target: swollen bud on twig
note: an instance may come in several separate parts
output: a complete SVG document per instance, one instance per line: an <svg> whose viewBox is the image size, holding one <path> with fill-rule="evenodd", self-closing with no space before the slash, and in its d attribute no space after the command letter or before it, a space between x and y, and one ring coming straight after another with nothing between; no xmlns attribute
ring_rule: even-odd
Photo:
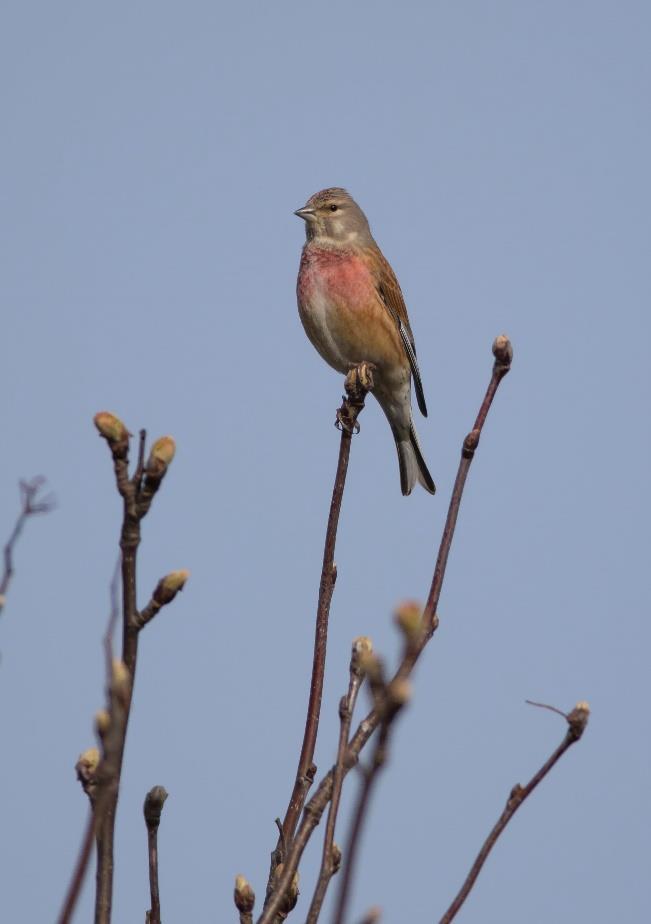
<svg viewBox="0 0 651 924"><path fill-rule="evenodd" d="M110 727L111 719L109 712L103 708L95 714L95 730L100 740L103 740Z"/></svg>
<svg viewBox="0 0 651 924"><path fill-rule="evenodd" d="M422 627L422 608L419 603L412 601L405 601L398 606L394 613L394 622L403 634L409 644L419 638Z"/></svg>
<svg viewBox="0 0 651 924"><path fill-rule="evenodd" d="M176 448L175 441L172 436L163 436L154 443L151 449L145 470L146 475L156 478L161 478L165 473L173 460Z"/></svg>
<svg viewBox="0 0 651 924"><path fill-rule="evenodd" d="M255 893L247 879L242 875L238 875L235 880L234 897L235 905L238 911L245 914L249 914L253 911L255 903Z"/></svg>
<svg viewBox="0 0 651 924"><path fill-rule="evenodd" d="M84 791L92 801L95 795L97 780L97 772L100 762L100 751L95 747L91 747L81 754L75 766L77 777Z"/></svg>
<svg viewBox="0 0 651 924"><path fill-rule="evenodd" d="M369 636L359 636L354 639L352 645L350 668L351 671L359 674L363 672L362 663L365 658L373 653L373 643Z"/></svg>
<svg viewBox="0 0 651 924"><path fill-rule="evenodd" d="M128 444L130 434L123 422L115 415L109 412L98 412L94 417L94 423L100 434L106 440L112 448L119 445Z"/></svg>
<svg viewBox="0 0 651 924"><path fill-rule="evenodd" d="M590 712L589 704L585 701L580 701L568 715L567 719L571 732L577 739L581 737L588 723Z"/></svg>
<svg viewBox="0 0 651 924"><path fill-rule="evenodd" d="M359 667L363 674L368 678L371 683L383 681L384 672L381 659L372 651L363 651L359 658Z"/></svg>
<svg viewBox="0 0 651 924"><path fill-rule="evenodd" d="M187 569L181 569L170 573L160 580L153 594L153 599L161 606L165 605L171 602L178 592L182 590L190 574Z"/></svg>
<svg viewBox="0 0 651 924"><path fill-rule="evenodd" d="M493 354L497 362L501 364L501 365L510 366L513 358L513 350L509 338L505 335L500 335L495 338L492 348Z"/></svg>
<svg viewBox="0 0 651 924"><path fill-rule="evenodd" d="M381 918L381 910L378 905L370 908L361 920L360 924L378 924Z"/></svg>
<svg viewBox="0 0 651 924"><path fill-rule="evenodd" d="M331 872L333 876L338 872L341 866L342 858L342 852L339 846L333 841L330 854Z"/></svg>
<svg viewBox="0 0 651 924"><path fill-rule="evenodd" d="M390 705L397 709L401 708L408 703L411 698L412 690L410 682L406 679L399 678L392 681L386 688L387 695L387 699Z"/></svg>
<svg viewBox="0 0 651 924"><path fill-rule="evenodd" d="M154 786L147 794L144 801L143 811L146 824L149 829L153 829L159 827L162 810L165 802L169 795L163 786Z"/></svg>
<svg viewBox="0 0 651 924"><path fill-rule="evenodd" d="M131 684L131 677L128 669L122 660L115 658L112 663L111 690L112 696L116 697L124 704L129 697Z"/></svg>
<svg viewBox="0 0 651 924"><path fill-rule="evenodd" d="M286 915L293 910L297 902L299 894L299 874L297 870L294 874L285 894L283 897L283 901L279 909L282 913ZM281 881L282 875L284 868L284 864L280 863L276 868L274 875L277 883Z"/></svg>

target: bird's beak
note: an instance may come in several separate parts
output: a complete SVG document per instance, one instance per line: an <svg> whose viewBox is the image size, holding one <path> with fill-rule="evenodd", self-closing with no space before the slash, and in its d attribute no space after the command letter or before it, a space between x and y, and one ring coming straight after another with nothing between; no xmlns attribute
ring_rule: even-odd
<svg viewBox="0 0 651 924"><path fill-rule="evenodd" d="M316 213L314 208L308 207L306 206L295 211L294 214L298 217L308 221L314 217Z"/></svg>

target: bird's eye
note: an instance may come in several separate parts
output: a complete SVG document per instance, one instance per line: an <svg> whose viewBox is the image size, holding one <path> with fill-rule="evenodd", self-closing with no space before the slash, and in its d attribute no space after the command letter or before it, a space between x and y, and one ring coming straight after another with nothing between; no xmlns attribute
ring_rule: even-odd
<svg viewBox="0 0 651 924"><path fill-rule="evenodd" d="M330 211L334 212L338 210L338 206L335 204L331 204L330 207Z"/></svg>

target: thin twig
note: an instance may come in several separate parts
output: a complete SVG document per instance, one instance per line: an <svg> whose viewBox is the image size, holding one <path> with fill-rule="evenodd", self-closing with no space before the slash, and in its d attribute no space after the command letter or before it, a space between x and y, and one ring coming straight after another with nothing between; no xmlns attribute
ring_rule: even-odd
<svg viewBox="0 0 651 924"><path fill-rule="evenodd" d="M517 784L512 789L503 812L483 844L459 892L441 919L439 924L450 924L466 900L488 856L502 832L519 807L550 771L571 746L580 739L587 725L589 714L588 703L580 702L566 717L568 724L568 729L562 742L538 771L524 787Z"/></svg>
<svg viewBox="0 0 651 924"><path fill-rule="evenodd" d="M339 706L340 731L337 755L334 767L333 790L325 831L320 872L305 924L315 924L319 916L329 883L338 868L337 857L333 855L335 829L344 776L344 760L349 741L350 728L358 693L363 679L363 673L359 656L372 650L370 639L363 637L354 640L349 668L349 685L347 694L342 697Z"/></svg>
<svg viewBox="0 0 651 924"><path fill-rule="evenodd" d="M357 419L363 408L366 395L373 387L372 364L364 362L350 370L345 381L346 394L336 416L336 424L341 432L339 455L327 525L317 607L313 661L305 728L295 781L282 826L282 830L272 854L265 899L266 906L277 887L277 867L284 862L286 851L291 843L297 822L316 771L313 761L318 731L325 668L329 614L337 573L334 557L338 524L349 460L352 435L360 430ZM293 879L290 875L285 884L285 892L291 886ZM279 895L277 907L281 906L284 897Z"/></svg>
<svg viewBox="0 0 651 924"><path fill-rule="evenodd" d="M77 903L86 874L92 850L94 838L94 812L90 807L86 827L83 837L77 861L64 901L62 909L57 920L57 924L68 924L72 920L72 916Z"/></svg>
<svg viewBox="0 0 651 924"><path fill-rule="evenodd" d="M294 787L283 824L285 841L290 842L308 790L313 781L316 768L312 769L319 722L325 667L329 611L337 574L334 557L338 523L345 484L353 432L359 429L357 419L364 406L365 397L373 385L371 364L363 363L349 371L345 383L346 396L337 414L337 421L341 431L339 456L327 526L317 609L314 651L312 673L305 730Z"/></svg>
<svg viewBox="0 0 651 924"><path fill-rule="evenodd" d="M138 632L134 625L137 613L136 580L137 551L141 538L139 518L136 505L140 485L128 477L128 437L122 441L107 440L113 456L117 488L123 499L123 519L120 537L122 589L122 662L129 675L129 683L120 688L122 695L113 701L111 712L111 726L104 742L104 758L100 769L101 795L96 808L97 856L95 924L109 924L111 917L114 863L113 853L115 821L122 766L137 660Z"/></svg>
<svg viewBox="0 0 651 924"><path fill-rule="evenodd" d="M143 811L147 829L148 839L150 894L151 907L148 916L149 924L161 924L159 887L158 876L158 851L157 836L163 807L168 795L167 791L161 786L155 786L146 795Z"/></svg>
<svg viewBox="0 0 651 924"><path fill-rule="evenodd" d="M472 431L464 440L459 466L449 506L424 616L421 638L408 647L393 679L408 679L419 657L438 625L437 609L466 479L485 422L500 382L509 371L513 354L510 342L506 336L498 336L493 344L494 364L491 378ZM272 924L283 893L287 890L311 835L319 823L324 810L333 793L334 767L325 775L311 799L306 803L301 821L284 860L283 874L276 886L275 892L258 920L258 924ZM359 725L349 744L344 765L345 774L357 764L361 751L382 720L381 712L375 707Z"/></svg>
<svg viewBox="0 0 651 924"><path fill-rule="evenodd" d="M88 824L83 836L78 858L57 924L68 924L72 917L89 865L93 840L95 833L95 825L96 795L98 782L96 772L91 779L83 780L79 772L80 768L79 762L77 766L79 777L91 802L91 808ZM107 690L110 690L113 667L113 637L115 626L119 617L119 602L118 598L120 571L120 560L118 559L110 587L110 597L111 605L103 642L106 666L106 678Z"/></svg>
<svg viewBox="0 0 651 924"><path fill-rule="evenodd" d="M9 538L4 546L3 555L4 568L0 582L0 614L4 606L10 582L14 573L13 556L16 544L21 534L27 519L32 516L50 512L55 506L54 496L50 494L37 501L38 493L45 483L45 477L38 476L29 481L20 480L21 509Z"/></svg>
<svg viewBox="0 0 651 924"><path fill-rule="evenodd" d="M354 813L345 852L346 861L340 885L336 908L333 919L333 924L343 924L350 892L350 888L361 838L361 831L367 815L371 793L377 781L379 774L387 759L389 737L395 719L399 712L407 702L410 696L410 689L408 681L394 681L389 685L378 684L374 693L376 701L376 709L382 713L382 720L369 767L364 770L362 786ZM373 678L369 678L372 684Z"/></svg>
<svg viewBox="0 0 651 924"><path fill-rule="evenodd" d="M107 443L112 455L117 489L123 501L123 518L120 538L122 591L122 656L120 661L112 660L112 637L117 605L117 587L112 592L112 615L105 638L108 680L108 708L104 713L100 735L104 751L97 772L94 808L97 855L95 924L109 924L112 906L114 830L124 751L136 671L140 625L137 604L136 581L137 550L141 539L141 521L146 514L174 456L175 446L172 437L163 437L154 444L146 464L144 460L146 431L140 430L138 457L135 474L129 479L129 432L120 419L107 412L101 412L93 418L98 431Z"/></svg>

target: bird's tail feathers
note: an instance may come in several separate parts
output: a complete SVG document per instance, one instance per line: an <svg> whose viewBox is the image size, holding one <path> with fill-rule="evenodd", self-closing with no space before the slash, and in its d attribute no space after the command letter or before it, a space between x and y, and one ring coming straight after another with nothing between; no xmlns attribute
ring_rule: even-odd
<svg viewBox="0 0 651 924"><path fill-rule="evenodd" d="M424 459L413 423L410 423L409 439L402 438L394 432L398 456L402 495L409 495L416 483L420 483L429 493L433 494L437 491Z"/></svg>

